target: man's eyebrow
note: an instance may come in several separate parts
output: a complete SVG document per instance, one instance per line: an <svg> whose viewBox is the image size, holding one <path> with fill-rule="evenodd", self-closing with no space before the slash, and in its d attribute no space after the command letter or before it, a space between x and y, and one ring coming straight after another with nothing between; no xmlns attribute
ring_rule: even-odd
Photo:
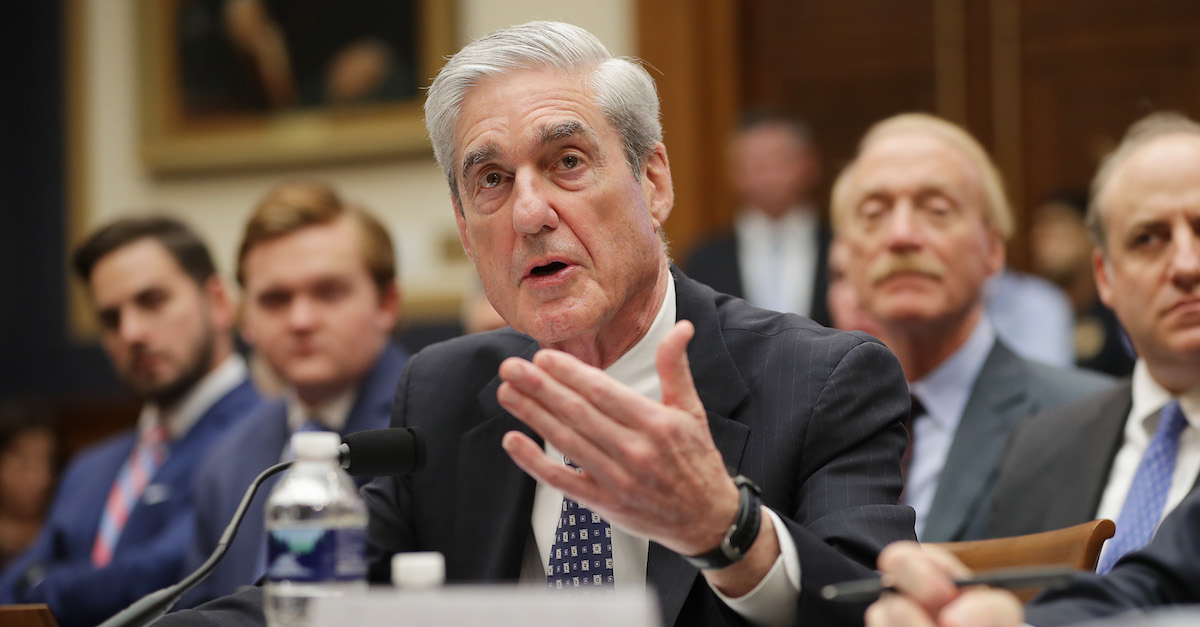
<svg viewBox="0 0 1200 627"><path fill-rule="evenodd" d="M575 136L582 136L590 141L595 141L595 134L586 126L582 123L576 120L569 120L548 126L544 126L539 129L539 140L542 145L550 144L556 141Z"/></svg>
<svg viewBox="0 0 1200 627"><path fill-rule="evenodd" d="M478 165L496 157L501 152L495 144L486 144L482 146L470 151L464 155L462 162L460 174L464 178L472 168Z"/></svg>

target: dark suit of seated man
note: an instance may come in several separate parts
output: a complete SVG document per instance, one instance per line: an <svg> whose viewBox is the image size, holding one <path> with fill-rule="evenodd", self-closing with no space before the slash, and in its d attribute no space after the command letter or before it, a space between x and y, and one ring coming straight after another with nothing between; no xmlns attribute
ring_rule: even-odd
<svg viewBox="0 0 1200 627"><path fill-rule="evenodd" d="M120 378L144 403L138 426L84 451L66 469L40 536L0 577L0 603L47 603L62 626L97 624L140 597L180 579L193 530L194 500L192 481L196 469L213 443L257 408L261 399L249 382L245 362L233 350L232 331L234 308L204 244L186 225L162 215L120 219L96 231L75 251L75 270L86 284L100 323L102 343Z"/></svg>
<svg viewBox="0 0 1200 627"><path fill-rule="evenodd" d="M885 347L865 336L826 329L802 317L763 310L702 286L671 268L660 232L674 201L654 82L639 64L614 57L587 31L561 23L537 22L500 30L464 48L443 69L430 89L425 115L437 159L446 174L461 240L495 308L513 328L437 344L409 360L396 395L392 424L421 426L428 434L430 466L417 477L377 481L364 488L370 507L369 554L374 580L386 577L389 556L398 551L437 550L446 554L449 581L520 581L539 586L608 585L656 589L666 625L842 625L860 622L864 606L833 606L818 597L824 583L869 575L877 551L889 541L913 537L913 511L898 504L907 396L899 365ZM170 616L163 625L261 623L261 592L253 590ZM557 543L579 537L558 526L561 512L585 506L603 531L587 561L561 563L557 552L589 547ZM758 532L739 534L725 551L717 550L734 523ZM746 479L761 486L761 500Z"/></svg>

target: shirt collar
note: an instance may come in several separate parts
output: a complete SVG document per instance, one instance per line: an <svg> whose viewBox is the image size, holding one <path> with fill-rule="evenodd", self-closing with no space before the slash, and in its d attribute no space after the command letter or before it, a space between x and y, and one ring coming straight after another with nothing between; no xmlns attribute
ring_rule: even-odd
<svg viewBox="0 0 1200 627"><path fill-rule="evenodd" d="M207 374L186 393L171 411L163 411L156 403L148 402L143 405L138 423L138 434L144 434L160 421L166 426L170 440L175 441L182 439L209 408L247 378L247 368L244 360L239 354L233 354Z"/></svg>
<svg viewBox="0 0 1200 627"><path fill-rule="evenodd" d="M357 387L352 387L341 393L315 406L307 406L299 398L293 388L289 387L284 391L284 398L287 405L287 419L289 431L294 433L311 420L333 431L341 432L348 420L349 414L358 395Z"/></svg>
<svg viewBox="0 0 1200 627"><path fill-rule="evenodd" d="M928 416L947 432L953 432L957 427L969 399L976 380L996 340L994 328L986 316L982 316L966 342L947 359L925 377L910 384L910 392L920 400Z"/></svg>
<svg viewBox="0 0 1200 627"><path fill-rule="evenodd" d="M818 223L815 209L808 205L796 205L791 208L778 219L772 219L761 211L749 208L739 212L735 219L739 231L762 233L769 235L776 233L782 230L791 232L816 230Z"/></svg>
<svg viewBox="0 0 1200 627"><path fill-rule="evenodd" d="M1132 377L1132 405L1129 417L1131 423L1135 422L1149 435L1157 428L1157 421L1151 419L1156 418L1161 408L1174 399L1172 394L1155 381L1151 375L1143 359L1137 359ZM1184 392L1178 398L1186 420L1192 429L1200 429L1200 385Z"/></svg>

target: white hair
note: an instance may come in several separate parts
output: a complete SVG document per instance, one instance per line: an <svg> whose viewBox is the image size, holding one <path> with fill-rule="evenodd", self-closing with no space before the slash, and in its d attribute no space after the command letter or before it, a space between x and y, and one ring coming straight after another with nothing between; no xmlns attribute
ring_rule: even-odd
<svg viewBox="0 0 1200 627"><path fill-rule="evenodd" d="M458 155L454 151L454 131L467 93L487 78L525 69L550 69L581 76L597 106L623 138L626 159L635 175L639 177L642 160L662 138L658 95L653 80L639 62L633 59L613 56L595 36L580 27L560 22L535 21L498 30L469 44L451 57L430 86L425 105L425 122L437 163L442 168L453 195L458 196L456 177Z"/></svg>

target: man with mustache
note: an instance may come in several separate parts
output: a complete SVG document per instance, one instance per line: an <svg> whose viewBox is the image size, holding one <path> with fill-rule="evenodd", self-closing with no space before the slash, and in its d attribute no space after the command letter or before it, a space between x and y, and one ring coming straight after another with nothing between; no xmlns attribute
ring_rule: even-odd
<svg viewBox="0 0 1200 627"><path fill-rule="evenodd" d="M1117 535L1106 543L1100 568L1113 567L1103 575L1078 575L1067 587L1047 592L1024 609L1010 593L976 587L964 592L949 584L949 577L962 574L961 566L952 557L903 542L887 549L878 564L905 593L887 596L871 608L867 620L873 627L984 624L1000 627L1069 625L1122 614L1126 624L1151 624L1127 613L1200 602L1200 492L1194 489L1200 457L1197 411L1200 406L1200 178L1200 124L1176 113L1155 113L1133 124L1116 150L1104 160L1093 180L1087 221L1095 247L1092 266L1100 296L1118 315L1139 355L1132 379L1108 391L1030 419L1016 432L997 490L997 501L1012 508L996 511L996 522L1014 529L1037 529L1041 524L1101 515L1117 519ZM1145 547L1114 560L1114 553L1137 548L1143 542ZM1184 614L1178 624L1194 624L1195 614Z"/></svg>
<svg viewBox="0 0 1200 627"><path fill-rule="evenodd" d="M100 324L101 342L120 378L144 403L136 428L82 452L65 471L45 525L32 547L9 567L0 580L0 603L48 603L61 626L95 625L138 598L180 579L193 532L194 496L191 482L204 454L224 434L255 410L261 401L247 378L246 364L233 350L234 303L220 280L205 244L182 222L163 216L122 218L95 231L74 251L74 270L86 284Z"/></svg>
<svg viewBox="0 0 1200 627"><path fill-rule="evenodd" d="M291 457L289 438L296 430L328 430L343 434L388 426L392 395L408 355L389 339L401 309L399 289L395 281L395 252L387 230L368 210L344 202L332 187L320 181L294 180L276 185L258 204L247 222L238 255L237 277L244 291L242 335L263 358L284 386L280 399L268 404L225 437L201 467L197 481L197 530L189 564L196 568L211 554L252 480L265 468ZM225 559L182 603L183 607L232 592L238 587L254 583L266 570L265 502L277 476L260 488Z"/></svg>
<svg viewBox="0 0 1200 627"><path fill-rule="evenodd" d="M833 191L833 219L838 238L844 241L855 261L847 270L864 310L879 324L880 337L899 358L913 398L903 502L917 510L917 536L924 541L954 541L981 537L985 532L989 497L1008 433L1023 416L1078 398L1107 384L1100 376L1050 367L1024 360L999 341L983 310L986 280L1005 265L1004 239L1012 232L1012 219L999 175L983 148L960 127L926 114L902 114L877 123L863 137L857 158L840 174Z"/></svg>
<svg viewBox="0 0 1200 627"><path fill-rule="evenodd" d="M661 235L673 205L673 189L653 79L639 63L613 56L591 33L565 23L535 22L506 28L473 42L449 60L429 89L425 116L436 157L445 174L460 238L494 307L513 328L474 334L430 347L410 360L395 394L393 425L421 427L428 436L428 465L418 476L381 478L362 489L370 510L368 551L373 579L386 581L393 553L431 549L445 554L447 581L515 581L542 588L614 588L616 592L654 590L664 624L693 627L745 625L854 625L866 606L825 602L818 593L824 584L867 575L881 542L912 536L912 511L898 504L906 395L900 367L884 346L866 336L828 329L800 316L762 310L689 279L671 265ZM174 616L162 624L253 624L262 620L261 591L250 590ZM544 617L546 623L570 623L566 615Z"/></svg>

